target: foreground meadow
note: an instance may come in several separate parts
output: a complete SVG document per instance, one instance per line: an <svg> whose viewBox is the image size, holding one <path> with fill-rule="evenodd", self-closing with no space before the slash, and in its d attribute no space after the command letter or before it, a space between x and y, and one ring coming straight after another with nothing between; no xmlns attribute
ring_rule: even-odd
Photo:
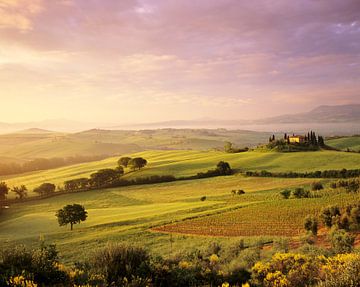
<svg viewBox="0 0 360 287"><path fill-rule="evenodd" d="M248 220L255 208L257 212L253 215L254 225L258 215L261 211L261 203L266 201L275 202L281 200L278 194L281 189L309 185L313 180L307 179L249 178L239 175L150 185L143 185L100 190L61 195L46 199L12 205L10 209L3 213L0 225L0 240L6 247L16 243L22 243L32 246L38 244L39 238L56 243L66 262L72 262L89 255L89 250L103 246L110 242L126 241L146 246L156 253L168 255L172 249L177 251L188 250L196 246L200 246L205 242L213 240L213 237L205 238L195 236L177 235L155 232L154 228L175 222L182 222L186 219L208 215L220 216L231 210L249 210L249 215L245 218L239 216L238 221ZM67 227L58 227L55 212L66 204L77 203L84 205L89 214L88 220L76 226L72 232ZM235 196L230 192L234 189L244 189L247 194L240 196ZM221 236L231 235L225 233L215 239L229 244L233 241ZM291 218L286 219L274 218L274 222L281 219L285 225L293 224ZM207 196L205 201L199 200L203 196ZM215 235L210 233L206 235Z"/></svg>

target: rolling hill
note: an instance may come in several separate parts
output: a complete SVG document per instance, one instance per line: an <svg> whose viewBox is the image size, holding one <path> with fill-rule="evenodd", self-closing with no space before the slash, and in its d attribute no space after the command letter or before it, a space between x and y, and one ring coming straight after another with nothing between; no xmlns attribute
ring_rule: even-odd
<svg viewBox="0 0 360 287"><path fill-rule="evenodd" d="M333 138L326 141L326 143L330 146L338 149L345 150L349 149L351 150L360 151L360 136L354 136L350 137L345 137Z"/></svg>
<svg viewBox="0 0 360 287"><path fill-rule="evenodd" d="M265 123L270 124L295 123L347 123L360 123L360 104L355 104L351 105L345 105L331 106L325 105L317 107L308 112L295 114L290 114L262 119L255 121L258 123L264 124Z"/></svg>
<svg viewBox="0 0 360 287"><path fill-rule="evenodd" d="M133 157L141 156L148 160L148 166L139 171L130 172L126 170L125 178L129 178L144 177L154 175L173 175L177 177L194 175L214 168L219 161L223 160L229 162L232 168L244 171L265 170L276 172L296 171L300 172L346 168L349 169L355 169L360 168L360 154L331 151L286 153L253 151L244 153L232 154L216 151L201 151L176 150L172 151L145 151L129 155ZM30 190L44 182L50 182L61 186L65 180L83 177L87 177L92 173L103 168L116 168L118 157L112 157L104 160L93 162L80 164L49 170L35 172L19 175L0 177L4 180L11 186L25 184Z"/></svg>
<svg viewBox="0 0 360 287"><path fill-rule="evenodd" d="M0 157L6 158L6 162L23 162L30 159L39 158L67 157L78 155L82 156L105 155L116 155L132 153L147 150L161 150L190 149L205 150L217 148L222 149L225 141L230 141L241 147L248 146L253 146L266 141L270 133L246 131L230 131L222 129L215 130L169 129L131 131L117 130L108 130L94 129L76 133L66 133L52 132L39 129L30 129L23 131L4 135L0 135Z"/></svg>

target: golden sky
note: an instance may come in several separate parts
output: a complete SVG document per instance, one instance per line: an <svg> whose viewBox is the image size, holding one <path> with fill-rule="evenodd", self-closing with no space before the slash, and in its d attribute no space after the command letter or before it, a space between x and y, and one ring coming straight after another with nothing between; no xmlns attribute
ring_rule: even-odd
<svg viewBox="0 0 360 287"><path fill-rule="evenodd" d="M242 0L151 0L0 0L0 87L1 111L0 122L16 122L60 118L83 121L120 123L202 118L207 117L222 119L243 119L306 111L316 106L324 104L360 103L360 1L304 0L299 1L277 0L246 1Z"/></svg>

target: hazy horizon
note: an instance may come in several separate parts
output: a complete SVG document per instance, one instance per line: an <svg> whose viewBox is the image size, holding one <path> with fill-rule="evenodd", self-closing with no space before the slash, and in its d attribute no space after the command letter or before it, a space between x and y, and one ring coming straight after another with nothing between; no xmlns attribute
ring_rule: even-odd
<svg viewBox="0 0 360 287"><path fill-rule="evenodd" d="M263 0L255 2L229 0L215 1L203 0L194 2L180 1L117 1L113 0L101 1L60 0L56 1L0 0L0 96L2 108L0 122L30 122L51 119L65 119L82 122L113 123L141 123L173 120L209 118L225 120L263 118L290 113L306 112L319 105L336 105L360 103L360 5L358 1L269 1Z"/></svg>

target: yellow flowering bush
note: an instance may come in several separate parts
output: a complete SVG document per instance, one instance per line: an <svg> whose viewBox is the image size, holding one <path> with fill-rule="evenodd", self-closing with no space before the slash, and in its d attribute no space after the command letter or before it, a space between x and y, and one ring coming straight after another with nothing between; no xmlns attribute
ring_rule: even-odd
<svg viewBox="0 0 360 287"><path fill-rule="evenodd" d="M219 262L219 258L216 254L212 254L209 258L209 260L211 265L215 265Z"/></svg>
<svg viewBox="0 0 360 287"><path fill-rule="evenodd" d="M279 271L275 271L275 272L267 274L264 281L264 286L269 287L286 287L290 286L290 283L284 274L283 274Z"/></svg>
<svg viewBox="0 0 360 287"><path fill-rule="evenodd" d="M270 262L266 263L262 263L260 262L256 263L252 269L252 275L254 285L275 286L298 287L311 285L315 283L320 265L321 261L317 258L311 257L304 255L288 253L277 253L272 258Z"/></svg>
<svg viewBox="0 0 360 287"><path fill-rule="evenodd" d="M360 282L360 255L352 253L350 254L339 254L333 257L327 258L325 262L321 267L320 276L322 282L320 286L335 287L346 287L357 286L358 282Z"/></svg>
<svg viewBox="0 0 360 287"><path fill-rule="evenodd" d="M8 282L8 285L12 287L37 287L38 285L31 280L30 279L26 279L23 275L18 275L20 276L10 277L10 278Z"/></svg>

